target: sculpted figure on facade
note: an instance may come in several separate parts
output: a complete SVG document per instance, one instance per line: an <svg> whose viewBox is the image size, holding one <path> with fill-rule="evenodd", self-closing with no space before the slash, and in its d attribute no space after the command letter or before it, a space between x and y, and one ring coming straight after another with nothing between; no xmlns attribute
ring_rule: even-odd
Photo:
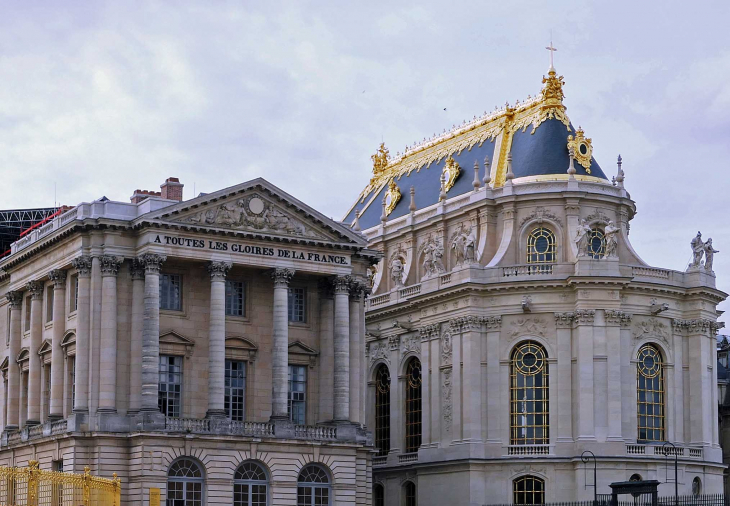
<svg viewBox="0 0 730 506"><path fill-rule="evenodd" d="M688 268L699 268L701 264L704 251L704 243L702 240L702 235L700 231L698 231L697 235L693 238L690 244L692 249L693 259Z"/></svg>
<svg viewBox="0 0 730 506"><path fill-rule="evenodd" d="M430 278L446 271L443 262L444 247L439 239L435 239L429 238L423 247L423 274L422 279Z"/></svg>
<svg viewBox="0 0 730 506"><path fill-rule="evenodd" d="M605 244L605 257L609 258L617 256L617 251L618 233L620 229L617 227L613 221L609 221L604 230Z"/></svg>
<svg viewBox="0 0 730 506"><path fill-rule="evenodd" d="M707 242L703 246L705 257L705 270L708 272L712 272L713 263L714 257L714 253L719 253L719 250L714 250L712 243L712 238L709 238Z"/></svg>
<svg viewBox="0 0 730 506"><path fill-rule="evenodd" d="M575 240L578 252L576 256L580 257L587 255L588 244L588 240L591 230L586 219L584 219L579 221L578 228Z"/></svg>
<svg viewBox="0 0 730 506"><path fill-rule="evenodd" d="M401 287L404 285L403 280L404 265L400 257L396 257L391 263L390 269L391 271L391 278L395 287Z"/></svg>
<svg viewBox="0 0 730 506"><path fill-rule="evenodd" d="M452 239L451 247L455 254L456 261L456 265L460 265L464 263L472 263L476 261L475 257L476 235L474 231L474 227L469 227L466 231L461 224L459 228L455 233Z"/></svg>

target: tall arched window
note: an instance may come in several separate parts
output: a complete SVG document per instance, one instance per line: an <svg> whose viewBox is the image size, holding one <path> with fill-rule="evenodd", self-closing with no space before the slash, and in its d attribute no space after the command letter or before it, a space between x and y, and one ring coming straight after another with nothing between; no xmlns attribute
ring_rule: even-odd
<svg viewBox="0 0 730 506"><path fill-rule="evenodd" d="M405 417L406 431L405 452L417 452L421 444L422 437L421 428L422 413L421 402L421 386L422 382L420 361L414 357L408 362L406 370L406 382Z"/></svg>
<svg viewBox="0 0 730 506"><path fill-rule="evenodd" d="M664 390L663 367L661 355L654 345L647 344L640 348L637 358L637 404L638 442L664 441Z"/></svg>
<svg viewBox="0 0 730 506"><path fill-rule="evenodd" d="M331 486L327 472L319 465L311 464L304 467L300 473L298 478L297 489L297 506L330 506Z"/></svg>
<svg viewBox="0 0 730 506"><path fill-rule="evenodd" d="M381 484L375 484L373 488L373 506L385 506L384 495L384 486Z"/></svg>
<svg viewBox="0 0 730 506"><path fill-rule="evenodd" d="M531 264L548 263L556 263L556 235L549 229L544 227L540 227L533 230L529 235L527 241L527 263Z"/></svg>
<svg viewBox="0 0 730 506"><path fill-rule="evenodd" d="M417 506L417 501L416 486L412 481L408 481L403 485L404 491L405 506Z"/></svg>
<svg viewBox="0 0 730 506"><path fill-rule="evenodd" d="M545 481L535 476L526 475L518 478L513 481L513 505L541 505L545 503Z"/></svg>
<svg viewBox="0 0 730 506"><path fill-rule="evenodd" d="M189 458L183 457L173 462L168 471L167 496L166 506L203 506L204 502L204 476L202 467L195 461Z"/></svg>
<svg viewBox="0 0 730 506"><path fill-rule="evenodd" d="M390 389L391 381L387 365L381 364L378 368L376 373L375 384L376 389L375 394L375 444L378 451L378 455L387 455L390 449Z"/></svg>
<svg viewBox="0 0 730 506"><path fill-rule="evenodd" d="M256 462L252 461L246 461L239 466L234 475L234 506L268 506L268 476L263 466Z"/></svg>
<svg viewBox="0 0 730 506"><path fill-rule="evenodd" d="M587 254L592 258L597 259L604 258L606 251L606 241L604 232L599 228L592 228L587 238Z"/></svg>
<svg viewBox="0 0 730 506"><path fill-rule="evenodd" d="M549 444L549 400L547 355L545 349L537 343L528 341L516 347L512 354L510 372L510 392L511 432L510 443L515 445Z"/></svg>

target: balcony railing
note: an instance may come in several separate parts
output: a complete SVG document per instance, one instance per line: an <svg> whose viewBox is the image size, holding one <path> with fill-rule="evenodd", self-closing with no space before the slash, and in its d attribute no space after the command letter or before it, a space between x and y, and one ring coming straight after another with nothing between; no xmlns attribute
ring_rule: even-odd
<svg viewBox="0 0 730 506"><path fill-rule="evenodd" d="M669 446L663 446L660 444L626 444L626 455L651 455L663 457L674 457L675 455L679 458L703 459L703 449L695 447Z"/></svg>
<svg viewBox="0 0 730 506"><path fill-rule="evenodd" d="M553 274L553 264L527 264L525 265L520 265L505 267L502 268L502 273L503 277L531 276L544 275L549 275Z"/></svg>
<svg viewBox="0 0 730 506"><path fill-rule="evenodd" d="M372 463L373 467L377 467L386 465L387 463L387 455L383 455L385 456L379 456L373 457Z"/></svg>
<svg viewBox="0 0 730 506"><path fill-rule="evenodd" d="M508 455L513 456L521 456L544 455L550 455L550 445L510 445L508 448Z"/></svg>
<svg viewBox="0 0 730 506"><path fill-rule="evenodd" d="M335 440L337 437L337 431L336 427L322 426L298 425L294 427L295 433L295 437L298 438L316 440Z"/></svg>
<svg viewBox="0 0 730 506"><path fill-rule="evenodd" d="M410 453L406 453L398 455L398 462L402 464L406 463L417 462L418 460L418 454L417 452L414 452Z"/></svg>

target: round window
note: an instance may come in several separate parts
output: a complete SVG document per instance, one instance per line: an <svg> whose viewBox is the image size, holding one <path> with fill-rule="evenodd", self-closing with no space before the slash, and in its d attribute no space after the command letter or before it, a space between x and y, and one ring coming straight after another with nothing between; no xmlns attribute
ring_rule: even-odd
<svg viewBox="0 0 730 506"><path fill-rule="evenodd" d="M579 151L582 155L586 155L588 153L588 149L586 145L586 144L581 143L579 147Z"/></svg>

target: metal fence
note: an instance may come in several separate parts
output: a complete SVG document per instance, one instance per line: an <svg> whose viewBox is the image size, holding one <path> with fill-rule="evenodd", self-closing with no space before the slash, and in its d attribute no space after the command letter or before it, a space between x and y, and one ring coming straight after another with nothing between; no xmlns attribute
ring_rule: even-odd
<svg viewBox="0 0 730 506"><path fill-rule="evenodd" d="M725 496L722 494L707 494L705 495L688 495L676 497L674 496L658 497L657 502L657 506L730 506L730 496ZM611 494L599 494L597 501L556 502L545 503L540 506L652 506L652 499L651 495L641 495L637 497L624 496L620 496L616 505L611 505ZM493 504L489 506L522 506L515 503L511 504Z"/></svg>
<svg viewBox="0 0 730 506"><path fill-rule="evenodd" d="M119 506L121 495L121 480L114 474L113 480L92 476L86 466L84 474L78 474L40 470L37 461L30 461L28 468L7 467L0 467L0 506Z"/></svg>

